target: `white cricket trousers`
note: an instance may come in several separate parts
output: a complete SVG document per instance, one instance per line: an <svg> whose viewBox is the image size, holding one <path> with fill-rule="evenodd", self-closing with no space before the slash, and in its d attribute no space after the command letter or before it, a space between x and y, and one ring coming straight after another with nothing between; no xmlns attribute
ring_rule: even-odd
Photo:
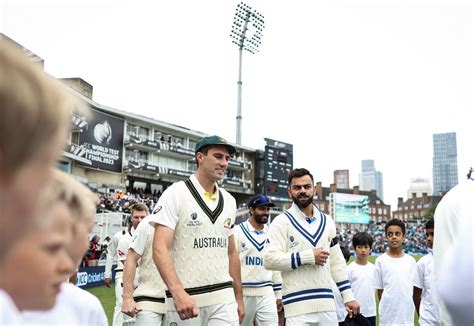
<svg viewBox="0 0 474 326"><path fill-rule="evenodd" d="M199 312L198 317L186 320L181 320L181 319L176 311L168 311L166 318L166 325L191 326L224 326L222 325L231 326L239 326L239 320L237 308L237 303L234 301L225 303L199 308Z"/></svg>
<svg viewBox="0 0 474 326"><path fill-rule="evenodd" d="M335 311L331 311L327 312L321 312L313 313L292 317L286 318L286 326L338 326L338 320L337 315Z"/></svg>
<svg viewBox="0 0 474 326"><path fill-rule="evenodd" d="M261 296L244 296L245 316L241 324L241 325L246 326L254 326L254 320L257 320L259 326L278 326L278 316L275 296L272 293L271 295Z"/></svg>
<svg viewBox="0 0 474 326"><path fill-rule="evenodd" d="M157 313L152 311L148 311L144 310L135 315L135 326L146 326L150 325L157 326L164 326L164 314Z"/></svg>
<svg viewBox="0 0 474 326"><path fill-rule="evenodd" d="M124 320L123 315L121 311L122 301L123 287L122 282L122 278L116 278L115 281L115 296L116 300L115 305L113 319L112 325L115 326L122 326Z"/></svg>

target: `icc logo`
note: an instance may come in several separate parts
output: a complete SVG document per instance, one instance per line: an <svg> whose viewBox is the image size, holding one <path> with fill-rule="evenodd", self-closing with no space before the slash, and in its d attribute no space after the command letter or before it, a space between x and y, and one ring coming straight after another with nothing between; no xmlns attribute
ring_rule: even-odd
<svg viewBox="0 0 474 326"><path fill-rule="evenodd" d="M83 286L87 284L88 282L88 276L87 272L81 272L77 273L77 286Z"/></svg>
<svg viewBox="0 0 474 326"><path fill-rule="evenodd" d="M94 137L98 144L106 144L108 145L112 137L112 129L108 121L106 119L104 122L96 124L94 128Z"/></svg>
<svg viewBox="0 0 474 326"><path fill-rule="evenodd" d="M196 214L195 212L191 214L191 218L192 220L196 220L197 218L197 212Z"/></svg>
<svg viewBox="0 0 474 326"><path fill-rule="evenodd" d="M290 241L290 242L294 242L294 237L292 236L289 237Z"/></svg>

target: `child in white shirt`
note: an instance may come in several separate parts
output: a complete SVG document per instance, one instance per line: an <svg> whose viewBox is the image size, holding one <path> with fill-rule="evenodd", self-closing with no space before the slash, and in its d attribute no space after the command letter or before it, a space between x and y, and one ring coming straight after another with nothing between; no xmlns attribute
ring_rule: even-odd
<svg viewBox="0 0 474 326"><path fill-rule="evenodd" d="M361 307L360 310L361 314L368 319L372 326L376 326L376 304L375 289L373 285L374 270L375 266L367 260L370 255L373 242L372 236L366 232L359 232L354 235L352 241L356 256L356 258L347 268L349 279L351 283L354 294Z"/></svg>
<svg viewBox="0 0 474 326"><path fill-rule="evenodd" d="M430 219L425 226L425 230L427 238L427 245L429 249L429 253L421 258L417 263L417 267L414 278L413 298L416 310L419 316L419 323L421 326L428 325L433 325L438 326L441 324L437 292L435 289L433 271L434 273L434 264L432 251L434 234L434 219Z"/></svg>
<svg viewBox="0 0 474 326"><path fill-rule="evenodd" d="M405 237L405 225L401 220L395 219L390 219L385 226L385 231L389 248L387 252L380 256L376 259L374 277L374 287L378 290L379 300L379 322L381 326L386 325L410 326L414 325L414 317L415 307L413 301L413 276L416 269L416 262L414 258L408 255L404 254L402 250Z"/></svg>

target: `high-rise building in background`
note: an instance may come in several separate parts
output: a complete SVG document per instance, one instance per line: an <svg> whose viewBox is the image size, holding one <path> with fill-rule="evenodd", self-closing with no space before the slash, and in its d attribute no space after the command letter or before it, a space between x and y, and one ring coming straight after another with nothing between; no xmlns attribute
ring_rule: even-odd
<svg viewBox="0 0 474 326"><path fill-rule="evenodd" d="M430 185L430 182L428 178L412 178L410 181L410 186L407 192L407 199L411 198L415 193L417 197L422 197L424 193L428 194L432 194L432 189Z"/></svg>
<svg viewBox="0 0 474 326"><path fill-rule="evenodd" d="M334 173L334 183L338 189L349 189L349 170L335 170Z"/></svg>
<svg viewBox="0 0 474 326"><path fill-rule="evenodd" d="M362 171L359 175L359 184L360 190L368 191L372 190L376 190L377 196L383 200L383 176L382 172L375 170L374 160L362 160Z"/></svg>
<svg viewBox="0 0 474 326"><path fill-rule="evenodd" d="M458 184L457 154L456 133L452 132L453 133L447 133L433 134L433 195L441 195L447 192L456 185Z"/></svg>

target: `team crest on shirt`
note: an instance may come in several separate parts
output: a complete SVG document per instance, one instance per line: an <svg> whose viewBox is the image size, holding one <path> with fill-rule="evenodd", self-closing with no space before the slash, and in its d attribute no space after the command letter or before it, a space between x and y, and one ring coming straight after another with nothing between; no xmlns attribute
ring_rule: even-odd
<svg viewBox="0 0 474 326"><path fill-rule="evenodd" d="M190 214L190 219L187 223L186 225L192 227L200 226L202 225L202 221L200 220L198 220L198 214L195 212L194 212Z"/></svg>
<svg viewBox="0 0 474 326"><path fill-rule="evenodd" d="M242 242L240 246L240 252L244 252L248 250L249 249L246 244L245 242Z"/></svg>
<svg viewBox="0 0 474 326"><path fill-rule="evenodd" d="M224 228L230 229L232 228L231 223L232 223L230 218L227 218L224 222Z"/></svg>
<svg viewBox="0 0 474 326"><path fill-rule="evenodd" d="M289 238L290 244L289 242L288 248L292 248L300 244L299 243L294 237L295 236L290 235Z"/></svg>

